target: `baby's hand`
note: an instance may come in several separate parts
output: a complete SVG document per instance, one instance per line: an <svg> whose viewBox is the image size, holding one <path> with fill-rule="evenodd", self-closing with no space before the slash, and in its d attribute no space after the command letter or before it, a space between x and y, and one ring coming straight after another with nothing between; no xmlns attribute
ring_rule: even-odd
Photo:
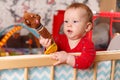
<svg viewBox="0 0 120 80"><path fill-rule="evenodd" d="M52 54L52 59L59 60L53 65L57 65L62 63L66 63L68 56L69 56L67 52L63 51L58 51L60 52L56 52Z"/></svg>
<svg viewBox="0 0 120 80"><path fill-rule="evenodd" d="M41 45L47 49L51 44L51 41L53 40L46 38L48 39L46 39L41 36L40 37L39 41Z"/></svg>

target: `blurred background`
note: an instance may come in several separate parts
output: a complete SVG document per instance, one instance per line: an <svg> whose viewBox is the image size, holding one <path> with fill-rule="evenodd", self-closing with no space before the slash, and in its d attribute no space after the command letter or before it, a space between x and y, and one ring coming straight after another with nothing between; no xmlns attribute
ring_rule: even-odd
<svg viewBox="0 0 120 80"><path fill-rule="evenodd" d="M0 0L0 32L6 29L6 31L7 33L9 29L6 28L14 24L21 23L22 21L22 17L25 11L31 12L39 14L42 17L41 21L44 26L48 29L50 33L52 33L52 29L55 24L53 24L54 18L58 13L59 10L65 10L67 6L74 2L80 2L85 4L89 6L93 12L95 17L97 14L97 19L96 17L93 21L94 23L94 27L92 33L92 39L95 44L96 50L106 50L112 37L114 36L114 33L119 33L120 31L119 22L115 22L113 21L111 25L111 19L115 19L119 20L119 16L117 17L104 17L99 15L99 13L103 13L106 12L111 13L115 13L120 11L120 0L83 0L41 0L43 1L39 0ZM38 43L38 42L35 38L28 30L24 29L22 29L10 37L5 46L5 47L10 48L36 48L41 47ZM1 33L0 39L2 39L5 34L3 34ZM112 34L110 34L110 26L112 26L112 31L111 29ZM62 23L61 25L58 26L62 26ZM59 20L56 21L59 22ZM58 16L60 17L59 14Z"/></svg>

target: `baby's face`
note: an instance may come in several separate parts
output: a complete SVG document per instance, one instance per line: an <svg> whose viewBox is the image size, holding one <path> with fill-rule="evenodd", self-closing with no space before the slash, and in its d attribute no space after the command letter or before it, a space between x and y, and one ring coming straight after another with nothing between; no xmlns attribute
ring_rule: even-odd
<svg viewBox="0 0 120 80"><path fill-rule="evenodd" d="M67 9L64 16L64 29L63 27L64 32L69 39L74 39L72 40L77 39L79 39L84 36L86 32L85 31L85 30L87 26L88 21L87 23L87 17L86 13L87 13L85 9L80 8L74 9L76 8L69 8L71 9Z"/></svg>

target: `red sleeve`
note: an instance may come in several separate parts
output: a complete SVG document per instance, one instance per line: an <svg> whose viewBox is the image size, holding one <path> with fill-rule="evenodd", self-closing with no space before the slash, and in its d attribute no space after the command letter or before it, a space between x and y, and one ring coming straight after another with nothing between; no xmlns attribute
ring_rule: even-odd
<svg viewBox="0 0 120 80"><path fill-rule="evenodd" d="M75 63L74 68L82 69L86 69L90 67L92 64L95 58L96 52L94 46L94 44L90 41L84 41L84 45L82 46L83 48L82 47L81 55L80 56L76 56L75 59Z"/></svg>

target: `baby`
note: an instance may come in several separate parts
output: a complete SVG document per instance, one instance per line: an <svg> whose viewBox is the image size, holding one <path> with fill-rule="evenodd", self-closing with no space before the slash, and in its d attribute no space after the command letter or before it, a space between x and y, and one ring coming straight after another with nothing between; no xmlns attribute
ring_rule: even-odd
<svg viewBox="0 0 120 80"><path fill-rule="evenodd" d="M52 59L59 60L53 65L57 65L62 63L66 63L70 65L75 68L81 69L85 69L90 67L94 61L96 53L94 45L91 39L89 39L87 35L90 30L92 30L93 26L92 24L92 20L93 14L89 7L84 4L80 3L74 3L67 7L66 11L65 9L64 20L64 25L63 30L64 34L62 35L57 36L54 40L56 43L58 47L58 51L52 54ZM42 45L46 48L50 46L51 44L51 39L46 39L42 37L41 36L39 40ZM78 56L74 56L70 54L73 53L82 53Z"/></svg>

